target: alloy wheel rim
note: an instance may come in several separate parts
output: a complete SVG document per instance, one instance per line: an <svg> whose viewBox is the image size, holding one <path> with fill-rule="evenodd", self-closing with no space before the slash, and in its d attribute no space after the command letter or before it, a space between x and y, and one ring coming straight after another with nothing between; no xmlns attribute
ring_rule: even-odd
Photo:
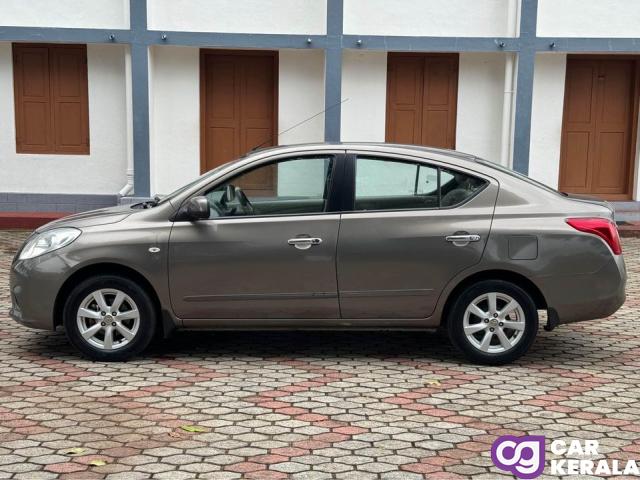
<svg viewBox="0 0 640 480"><path fill-rule="evenodd" d="M479 296L473 300L465 310L463 321L464 334L471 345L483 353L495 354L507 352L515 347L521 340L524 334L526 324L524 311L521 306L513 297L501 292L490 292Z"/></svg>
<svg viewBox="0 0 640 480"><path fill-rule="evenodd" d="M140 313L133 299L125 293L116 289L100 289L88 294L81 303L77 313L77 324L81 338L90 345L101 350L110 351L119 349L130 343L137 335L140 324Z"/></svg>

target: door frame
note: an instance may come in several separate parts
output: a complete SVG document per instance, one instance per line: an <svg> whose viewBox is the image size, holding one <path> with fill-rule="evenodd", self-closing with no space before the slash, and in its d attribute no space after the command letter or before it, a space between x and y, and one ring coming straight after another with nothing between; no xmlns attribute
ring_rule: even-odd
<svg viewBox="0 0 640 480"><path fill-rule="evenodd" d="M633 103L632 107L629 143L630 145L629 152L627 178L627 194L621 194L605 195L606 199L612 201L628 201L634 199L635 187L635 181L637 164L638 118L640 111L639 105L640 101L640 55L616 54L567 54L567 65L570 60L631 60L634 64L633 73L634 71L632 99ZM558 175L558 185L559 187L562 174L563 148L567 119L565 114L568 108L567 75L568 68L565 66L565 80L563 104L563 113L561 131L561 139Z"/></svg>
<svg viewBox="0 0 640 480"><path fill-rule="evenodd" d="M425 59L428 58L450 58L455 60L455 65L456 71L454 88L455 94L455 101L452 106L453 118L451 128L451 133L453 137L453 145L452 149L456 149L457 137L457 122L459 91L460 61L460 56L459 52L417 52L389 51L387 54L386 83L385 100L385 142L388 142L390 122L389 95L391 85L391 81L389 73L390 64L389 59L392 57L417 57ZM423 76L422 87L422 105L424 108L424 78ZM422 130L422 113L421 111L420 125Z"/></svg>
<svg viewBox="0 0 640 480"><path fill-rule="evenodd" d="M199 60L200 118L200 173L206 173L206 144L205 140L206 126L206 77L205 73L206 67L206 58L209 56L257 56L272 57L273 61L274 75L273 90L273 135L272 142L274 146L278 146L278 110L279 100L278 96L279 90L279 52L276 50L233 50L209 48L202 48L200 51Z"/></svg>

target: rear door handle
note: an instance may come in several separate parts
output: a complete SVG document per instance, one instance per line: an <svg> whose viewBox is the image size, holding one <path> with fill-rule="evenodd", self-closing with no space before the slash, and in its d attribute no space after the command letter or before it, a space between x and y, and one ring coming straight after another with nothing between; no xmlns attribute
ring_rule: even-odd
<svg viewBox="0 0 640 480"><path fill-rule="evenodd" d="M321 238L313 237L297 237L288 240L288 244L293 246L298 249L305 250L310 248L315 245L319 245L323 242Z"/></svg>
<svg viewBox="0 0 640 480"><path fill-rule="evenodd" d="M480 235L474 234L461 234L457 235L450 235L445 237L445 240L452 243L457 246L464 246L471 242L476 242L480 240Z"/></svg>

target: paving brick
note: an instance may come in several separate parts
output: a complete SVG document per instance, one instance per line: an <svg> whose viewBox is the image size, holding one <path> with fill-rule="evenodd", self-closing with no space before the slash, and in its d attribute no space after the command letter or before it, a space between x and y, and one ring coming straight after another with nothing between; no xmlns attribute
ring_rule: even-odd
<svg viewBox="0 0 640 480"><path fill-rule="evenodd" d="M76 354L61 332L41 332L21 327L6 317L9 305L8 274L11 258L27 233L0 231L0 478L30 479L193 479L294 479L411 480L421 478L499 478L489 456L490 445L499 434L545 434L549 438L600 439L601 451L612 458L636 458L640 453L640 408L637 401L640 394L640 331L628 327L640 316L640 238L623 239L629 275L626 304L613 316L603 320L562 326L553 332L541 331L528 356L510 366L486 368L468 364L441 335L427 333L325 332L177 333L169 343L158 343L145 355L122 364L90 362ZM200 425L207 431L191 433L179 428L184 425ZM106 459L105 466L90 466L91 459ZM85 449L77 455L66 453L72 447Z"/></svg>

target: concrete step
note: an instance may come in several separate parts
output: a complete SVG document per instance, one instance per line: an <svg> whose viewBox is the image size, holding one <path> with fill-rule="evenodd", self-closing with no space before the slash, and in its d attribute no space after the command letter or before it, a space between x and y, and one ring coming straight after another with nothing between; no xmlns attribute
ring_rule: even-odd
<svg viewBox="0 0 640 480"><path fill-rule="evenodd" d="M640 201L626 201L624 202L610 202L614 207L616 210L625 211L640 211Z"/></svg>
<svg viewBox="0 0 640 480"><path fill-rule="evenodd" d="M615 213L615 217L616 221L635 222L640 222L640 212L622 212L616 211Z"/></svg>
<svg viewBox="0 0 640 480"><path fill-rule="evenodd" d="M640 202L611 202L615 210L615 217L616 221L635 222L640 222Z"/></svg>

